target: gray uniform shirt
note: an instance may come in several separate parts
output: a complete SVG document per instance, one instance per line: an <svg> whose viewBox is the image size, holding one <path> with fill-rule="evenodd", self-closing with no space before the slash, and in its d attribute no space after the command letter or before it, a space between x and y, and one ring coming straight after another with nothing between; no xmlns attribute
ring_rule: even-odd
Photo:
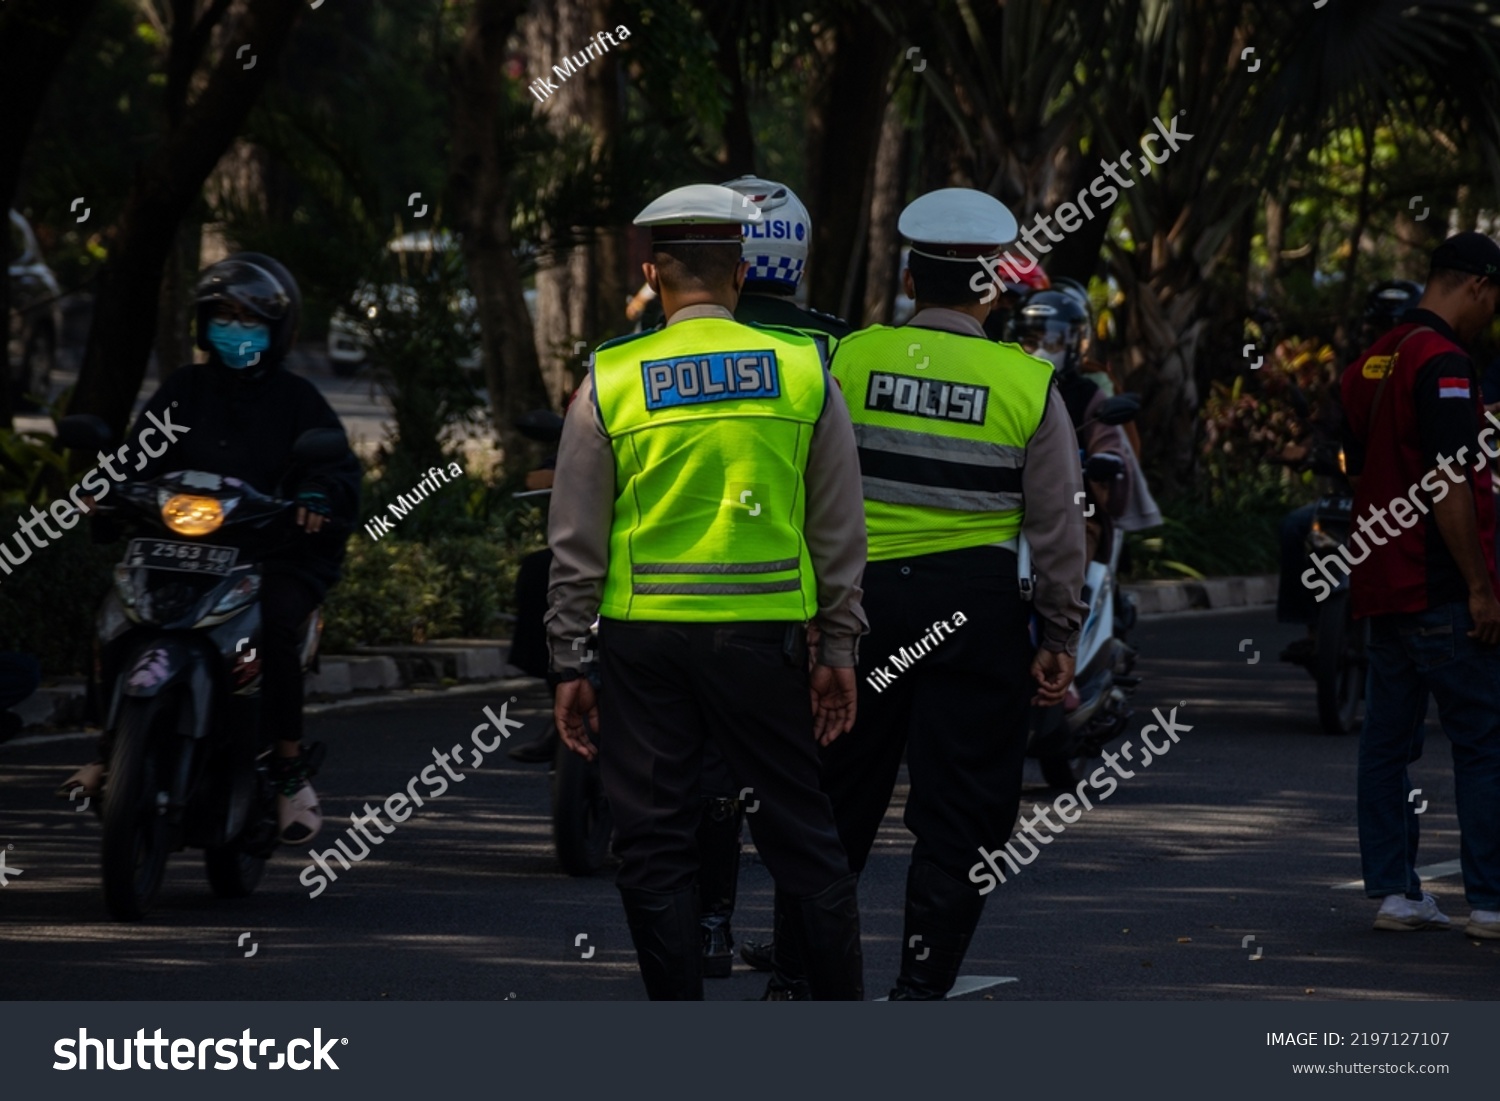
<svg viewBox="0 0 1500 1101"><path fill-rule="evenodd" d="M1052 386L1039 427L1027 446L1022 481L1024 512L1022 532L1030 546L1036 582L1034 605L1042 626L1042 645L1047 649L1076 655L1080 630L1087 607L1081 599L1086 563L1086 531L1082 505L1074 497L1084 491L1077 437L1061 393ZM906 325L986 338L982 325L970 315L956 310L933 307L918 311Z"/></svg>
<svg viewBox="0 0 1500 1101"><path fill-rule="evenodd" d="M617 494L614 453L598 412L590 374L579 389L566 416L557 459L549 519L549 543L553 552L546 623L554 671L581 671L582 648L574 640L587 639L600 604L608 563L609 542ZM869 629L860 601L867 546L861 477L852 423L839 387L828 377L826 405L814 427L804 479L806 495L804 535L817 582L820 663L832 667L853 667L857 662L857 641ZM666 324L701 318L735 319L728 309L705 304L679 309Z"/></svg>

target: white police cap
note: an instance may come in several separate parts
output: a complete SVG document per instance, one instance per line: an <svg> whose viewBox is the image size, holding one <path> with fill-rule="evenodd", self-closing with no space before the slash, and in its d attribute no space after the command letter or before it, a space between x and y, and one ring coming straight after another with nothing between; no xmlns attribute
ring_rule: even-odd
<svg viewBox="0 0 1500 1101"><path fill-rule="evenodd" d="M899 216L898 231L912 243L912 253L940 260L971 261L996 254L1001 247L1016 240L1019 226L1014 214L1000 201L987 193L971 188L944 188L922 195L907 206Z"/></svg>
<svg viewBox="0 0 1500 1101"><path fill-rule="evenodd" d="M710 184L695 184L677 188L655 199L636 216L634 224L651 228L653 244L741 243L743 236L742 222L759 212L747 198L726 187Z"/></svg>

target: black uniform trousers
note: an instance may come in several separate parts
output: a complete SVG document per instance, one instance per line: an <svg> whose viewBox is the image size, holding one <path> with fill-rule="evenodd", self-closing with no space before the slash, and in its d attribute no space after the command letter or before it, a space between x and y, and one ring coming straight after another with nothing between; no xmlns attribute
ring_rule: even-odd
<svg viewBox="0 0 1500 1101"><path fill-rule="evenodd" d="M999 848L1013 831L1019 806L1034 683L1028 671L1035 652L1029 633L1029 607L1018 595L1016 554L1003 548L989 546L869 563L864 576L864 602L872 632L862 640L857 723L823 752L823 786L833 802L838 828L853 871L862 872L892 797L904 750L911 784L903 821L916 837L912 860L934 864L959 881L979 858L978 847ZM953 624L957 612L967 620L942 636L903 672L891 659L904 646L910 653L941 619ZM879 690L870 681L879 667L896 679Z"/></svg>
<svg viewBox="0 0 1500 1101"><path fill-rule="evenodd" d="M805 643L800 623L680 623L624 621L602 618L599 627L601 760L604 791L615 823L615 852L622 862L617 881L620 888L669 893L689 887L698 869L696 834L702 814L702 771L705 746L713 743L744 787L752 836L779 889L797 898L816 895L850 873L828 799L819 789L819 763L811 716Z"/></svg>

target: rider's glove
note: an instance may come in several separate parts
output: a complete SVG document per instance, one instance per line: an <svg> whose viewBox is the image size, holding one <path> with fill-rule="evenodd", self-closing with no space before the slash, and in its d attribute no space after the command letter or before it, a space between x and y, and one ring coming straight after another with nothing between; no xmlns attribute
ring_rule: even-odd
<svg viewBox="0 0 1500 1101"><path fill-rule="evenodd" d="M307 487L299 490L296 500L298 505L306 510L328 518L332 516L332 507L327 495L317 488L313 487Z"/></svg>

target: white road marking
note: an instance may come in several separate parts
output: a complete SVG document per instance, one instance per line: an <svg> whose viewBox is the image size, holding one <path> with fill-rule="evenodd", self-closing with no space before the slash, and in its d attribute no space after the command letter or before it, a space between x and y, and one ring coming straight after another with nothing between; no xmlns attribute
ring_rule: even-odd
<svg viewBox="0 0 1500 1101"><path fill-rule="evenodd" d="M1459 874L1461 870L1461 864L1459 860L1453 860L1415 869L1419 878L1424 881L1444 878ZM1339 890L1354 889L1363 889L1364 884L1363 878L1354 881L1337 885L1333 889Z"/></svg>
<svg viewBox="0 0 1500 1101"><path fill-rule="evenodd" d="M952 999L1008 983L1015 983L1020 981L1015 977L979 976L960 976L946 997ZM881 1002L888 1001L888 997L882 997L874 1000Z"/></svg>

